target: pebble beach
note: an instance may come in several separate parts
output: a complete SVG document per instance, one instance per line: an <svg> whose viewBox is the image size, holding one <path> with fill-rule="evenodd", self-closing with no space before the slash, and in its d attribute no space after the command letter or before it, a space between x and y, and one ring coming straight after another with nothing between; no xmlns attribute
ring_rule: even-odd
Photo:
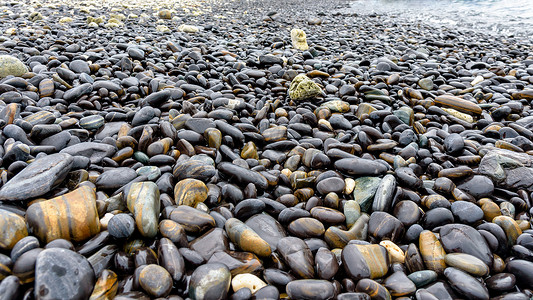
<svg viewBox="0 0 533 300"><path fill-rule="evenodd" d="M169 1L24 0L0 2L0 299L122 299L236 299L365 299L501 299L533 299L533 108L533 52L531 36L533 28L527 19L485 22L486 7L470 19L456 7L452 17L439 18L440 9L404 12L389 1L298 0L282 1L237 0Z"/></svg>

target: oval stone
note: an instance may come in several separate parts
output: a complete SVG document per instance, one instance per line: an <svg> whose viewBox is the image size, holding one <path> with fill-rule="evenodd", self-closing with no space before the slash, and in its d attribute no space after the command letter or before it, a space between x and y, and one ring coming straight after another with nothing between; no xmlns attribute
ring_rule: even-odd
<svg viewBox="0 0 533 300"><path fill-rule="evenodd" d="M4 209L0 209L0 228L3 228L0 232L0 249L5 250L10 250L14 247L17 242L27 236L28 234L24 218L17 214Z"/></svg>
<svg viewBox="0 0 533 300"><path fill-rule="evenodd" d="M61 248L53 248L44 250L38 255L35 268L35 284L34 295L35 299L77 299L84 300L89 298L93 289L95 281L95 275L91 266L86 258L75 252Z"/></svg>
<svg viewBox="0 0 533 300"><path fill-rule="evenodd" d="M94 190L88 186L83 186L71 192L49 200L32 204L28 209L26 213L26 220L34 235L39 238L42 242L47 243L56 239L64 239L79 242L87 239L100 232L100 223L96 206L96 195Z"/></svg>
<svg viewBox="0 0 533 300"><path fill-rule="evenodd" d="M287 284L286 289L287 293L291 299L314 300L321 300L332 299L335 295L335 289L332 283L326 280L308 279L302 279L293 281Z"/></svg>
<svg viewBox="0 0 533 300"><path fill-rule="evenodd" d="M230 287L231 281L231 274L229 270L225 265L218 263L209 263L199 267L192 273L189 284L189 297L194 300L208 300L225 299Z"/></svg>
<svg viewBox="0 0 533 300"><path fill-rule="evenodd" d="M148 181L146 182L133 182L126 192L126 201L128 209L134 216L135 222L140 233L145 237L152 238L156 236L158 232L159 217L160 211L160 196L158 186L153 182Z"/></svg>
<svg viewBox="0 0 533 300"><path fill-rule="evenodd" d="M64 181L73 164L73 156L63 153L61 154L53 154L37 159L21 171L5 184L0 190L0 200L27 200L35 197L42 196Z"/></svg>
<svg viewBox="0 0 533 300"><path fill-rule="evenodd" d="M472 299L489 300L489 294L487 288L475 278L467 273L453 267L449 267L444 270L444 274L448 280L455 290L462 294L468 299Z"/></svg>
<svg viewBox="0 0 533 300"><path fill-rule="evenodd" d="M208 191L207 187L204 182L196 179L185 179L180 181L175 185L174 190L174 195L175 201L177 205L185 205L193 207L196 207L197 204L206 200L208 195Z"/></svg>
<svg viewBox="0 0 533 300"><path fill-rule="evenodd" d="M343 264L347 274L354 280L359 280L365 278L380 278L387 274L389 269L389 258L387 250L383 247L379 245L368 245L348 244L342 251L341 255L342 263Z"/></svg>

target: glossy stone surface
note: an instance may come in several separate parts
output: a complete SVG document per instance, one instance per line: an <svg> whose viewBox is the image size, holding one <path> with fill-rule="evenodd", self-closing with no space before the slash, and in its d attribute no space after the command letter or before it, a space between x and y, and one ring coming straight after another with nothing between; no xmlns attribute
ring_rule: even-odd
<svg viewBox="0 0 533 300"><path fill-rule="evenodd" d="M26 220L35 235L43 242L47 243L53 240L61 238L78 242L88 239L100 232L100 224L97 211L95 199L96 195L94 190L86 185L64 195L45 201L32 204L28 209L26 215Z"/></svg>

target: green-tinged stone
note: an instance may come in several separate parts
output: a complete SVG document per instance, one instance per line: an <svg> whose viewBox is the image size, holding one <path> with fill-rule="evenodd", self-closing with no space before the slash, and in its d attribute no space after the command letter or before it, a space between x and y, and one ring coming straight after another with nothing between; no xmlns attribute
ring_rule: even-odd
<svg viewBox="0 0 533 300"><path fill-rule="evenodd" d="M358 202L353 200L348 200L344 205L344 209L343 211L346 218L346 224L348 228L351 228L353 224L357 221L361 215L361 210L360 206Z"/></svg>
<svg viewBox="0 0 533 300"><path fill-rule="evenodd" d="M350 110L350 106L348 102L343 101L339 100L332 100L334 101L329 101L321 105L323 107L324 107L328 108L331 112L335 113L336 112L341 113L345 113L349 111Z"/></svg>
<svg viewBox="0 0 533 300"><path fill-rule="evenodd" d="M139 231L143 236L151 238L156 237L158 230L160 207L160 199L159 201L160 194L157 185L153 182L135 182L126 190L126 200L127 206L130 212L133 213L136 224Z"/></svg>
<svg viewBox="0 0 533 300"><path fill-rule="evenodd" d="M417 271L412 273L407 276L416 286L418 288L422 287L437 280L438 275L435 271L429 270L423 270L421 271Z"/></svg>
<svg viewBox="0 0 533 300"><path fill-rule="evenodd" d="M313 81L304 74L299 74L301 75L296 76L291 83L289 90L289 95L292 100L299 101L308 99L316 97L322 94L322 91L318 84Z"/></svg>
<svg viewBox="0 0 533 300"><path fill-rule="evenodd" d="M394 111L393 114L399 118L402 122L410 126L412 126L414 121L414 112L410 107L404 106L399 109Z"/></svg>
<svg viewBox="0 0 533 300"><path fill-rule="evenodd" d="M305 32L303 30L294 28L290 31L292 45L295 49L304 51L309 49L309 47L307 43L306 36Z"/></svg>
<svg viewBox="0 0 533 300"><path fill-rule="evenodd" d="M134 159L144 164L148 164L149 162L149 156L146 154L140 151L136 151L133 155Z"/></svg>
<svg viewBox="0 0 533 300"><path fill-rule="evenodd" d="M21 76L27 72L29 72L28 71L25 65L17 58L13 56L7 55L0 55L0 79L6 77L10 75L17 76Z"/></svg>
<svg viewBox="0 0 533 300"><path fill-rule="evenodd" d="M147 176L147 179L151 181L153 181L160 177L161 175L161 171L158 167L154 166L145 166L136 170L137 174L140 176Z"/></svg>
<svg viewBox="0 0 533 300"><path fill-rule="evenodd" d="M377 177L361 177L356 179L355 180L355 187L353 193L355 201L359 203L362 212L368 212L372 206L373 200L378 187L381 181L381 179Z"/></svg>

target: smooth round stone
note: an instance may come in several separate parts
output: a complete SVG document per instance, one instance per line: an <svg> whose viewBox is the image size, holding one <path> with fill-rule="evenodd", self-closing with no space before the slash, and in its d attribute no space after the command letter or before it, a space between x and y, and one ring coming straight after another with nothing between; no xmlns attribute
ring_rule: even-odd
<svg viewBox="0 0 533 300"><path fill-rule="evenodd" d="M341 255L342 263L343 264L347 274L354 280L359 280L365 278L380 278L387 274L389 269L389 258L387 250L383 247L379 245L366 245L348 244L342 251Z"/></svg>
<svg viewBox="0 0 533 300"><path fill-rule="evenodd" d="M257 214L247 219L245 224L258 234L259 236L269 244L272 251L276 251L278 241L282 238L286 237L287 235L282 225L275 219L268 214Z"/></svg>
<svg viewBox="0 0 533 300"><path fill-rule="evenodd" d="M10 257L13 262L16 262L18 258L19 257L24 253L28 251L39 247L40 246L39 242L37 238L33 236L26 236L18 241L11 250Z"/></svg>
<svg viewBox="0 0 533 300"><path fill-rule="evenodd" d="M345 186L345 181L342 179L338 177L331 177L320 181L316 186L317 190L320 194L325 195L331 192L334 192L340 194L344 190Z"/></svg>
<svg viewBox="0 0 533 300"><path fill-rule="evenodd" d="M34 280L35 270L35 266L38 255L44 250L41 248L34 248L24 253L15 261L12 269L12 273L17 276L22 284L32 283Z"/></svg>
<svg viewBox="0 0 533 300"><path fill-rule="evenodd" d="M308 279L301 280L296 280L291 282L287 284L286 289L287 293L291 299L313 300L332 299L335 295L335 289L332 283L326 280Z"/></svg>
<svg viewBox="0 0 533 300"><path fill-rule="evenodd" d="M493 256L491 251L486 242L485 238L476 230L468 225L458 224L449 224L442 227L440 231L440 239L443 247L446 251L446 253L464 253L472 255L484 262L487 266L492 267L493 261Z"/></svg>
<svg viewBox="0 0 533 300"><path fill-rule="evenodd" d="M73 60L69 65L69 69L77 73L85 73L90 74L90 70L89 65L86 61L80 60Z"/></svg>
<svg viewBox="0 0 533 300"><path fill-rule="evenodd" d="M376 161L371 160L367 159L357 158L344 158L336 161L334 165L336 169L342 172L356 177L363 176L375 176L379 175L384 174L387 170L386 166Z"/></svg>
<svg viewBox="0 0 533 300"><path fill-rule="evenodd" d="M170 219L182 225L186 232L195 233L200 233L205 231L206 229L215 227L216 223L213 217L206 213L197 209L187 206L179 206L173 210L170 214Z"/></svg>
<svg viewBox="0 0 533 300"><path fill-rule="evenodd" d="M3 228L0 232L0 249L5 250L11 250L21 239L25 238L28 234L24 218L17 214L4 209L0 209L0 228Z"/></svg>
<svg viewBox="0 0 533 300"><path fill-rule="evenodd" d="M420 233L419 240L420 254L424 262L428 269L432 270L441 275L446 267L444 259L446 253L443 248L440 241L439 241L432 231L425 230ZM409 256L409 250L408 252L408 258Z"/></svg>
<svg viewBox="0 0 533 300"><path fill-rule="evenodd" d="M91 116L88 116L81 119L80 118L79 124L83 129L91 130L90 131L98 129L104 125L104 117L103 117L99 115L95 115Z"/></svg>
<svg viewBox="0 0 533 300"><path fill-rule="evenodd" d="M394 194L396 191L396 179L393 175L389 174L384 176L379 185L376 192L372 206L372 210L375 212L378 211L388 211L390 207Z"/></svg>
<svg viewBox="0 0 533 300"><path fill-rule="evenodd" d="M271 253L271 249L268 243L243 222L235 218L231 218L226 221L225 226L226 232L228 236L232 241L234 243L239 246L242 250L250 252L262 257L269 256Z"/></svg>
<svg viewBox="0 0 533 300"><path fill-rule="evenodd" d="M239 202L235 207L234 212L234 216L239 219L243 220L257 214L260 214L264 209L265 211L266 206L265 202L259 199L247 199Z"/></svg>
<svg viewBox="0 0 533 300"><path fill-rule="evenodd" d="M456 268L476 276L481 277L485 276L489 274L489 270L488 266L476 257L468 254L460 253L450 253L445 256L445 262L447 266Z"/></svg>
<svg viewBox="0 0 533 300"><path fill-rule="evenodd" d="M173 284L172 279L170 275L167 270L160 266L153 264L151 264L144 267L140 273L139 278L139 283L142 288L150 295L154 297L164 297L169 294L172 288Z"/></svg>
<svg viewBox="0 0 533 300"><path fill-rule="evenodd" d="M344 215L340 212L334 209L328 207L316 206L311 209L311 214L313 217L321 222L328 224L337 224L344 223L345 219L346 219Z"/></svg>
<svg viewBox="0 0 533 300"><path fill-rule="evenodd" d="M252 292L247 288L242 288L232 294L232 296L228 299L233 300L244 300L251 299L252 295Z"/></svg>
<svg viewBox="0 0 533 300"><path fill-rule="evenodd" d="M494 223L500 226L504 231L508 241L508 246L511 247L516 244L516 242L518 238L522 233L522 231L515 220L513 218L506 216L498 216L492 219L493 223Z"/></svg>
<svg viewBox="0 0 533 300"><path fill-rule="evenodd" d="M0 79L4 78L10 75L14 76L19 77L28 72L28 70L24 64L17 58L13 56L9 55L0 55Z"/></svg>
<svg viewBox="0 0 533 300"><path fill-rule="evenodd" d="M286 237L279 240L277 247L278 247L277 252L282 256L284 260L298 277L305 279L311 279L315 277L314 262L313 255L307 244L302 240L298 238L294 237Z"/></svg>
<svg viewBox="0 0 533 300"><path fill-rule="evenodd" d="M459 222L467 224L472 224L482 220L484 215L483 211L480 207L473 203L465 201L455 201L451 206L451 210L454 216Z"/></svg>
<svg viewBox="0 0 533 300"><path fill-rule="evenodd" d="M533 262L517 259L509 261L506 267L506 270L514 275L515 275L518 284L523 287L528 287L528 288L533 286Z"/></svg>
<svg viewBox="0 0 533 300"><path fill-rule="evenodd" d="M404 272L400 271L395 272L384 280L383 284L388 290L392 297L401 297L411 295L415 293L417 288L415 284L406 276Z"/></svg>
<svg viewBox="0 0 533 300"><path fill-rule="evenodd" d="M393 211L393 215L406 227L410 226L417 223L421 216L421 211L419 207L415 202L408 200L399 201L395 206Z"/></svg>
<svg viewBox="0 0 533 300"><path fill-rule="evenodd" d="M469 299L489 299L489 293L486 287L475 278L467 273L453 267L449 267L444 270L444 274L454 289Z"/></svg>
<svg viewBox="0 0 533 300"><path fill-rule="evenodd" d="M364 278L364 279L359 280L359 282L357 283L355 291L357 292L364 293L371 296L371 299L375 299L384 300L392 299L390 294L388 290L383 286L377 282L371 279Z"/></svg>
<svg viewBox="0 0 533 300"><path fill-rule="evenodd" d="M160 196L158 186L153 182L148 181L146 182L138 182L132 183L130 187L125 191L126 196L125 196L128 209L134 216L136 226L142 236L152 238L156 236L158 232L159 217L160 211Z"/></svg>
<svg viewBox="0 0 533 300"><path fill-rule="evenodd" d="M417 271L412 273L407 276L416 286L418 288L425 286L437 280L438 275L435 271L429 270L420 270L422 271Z"/></svg>
<svg viewBox="0 0 533 300"><path fill-rule="evenodd" d="M209 264L201 265L192 273L189 284L189 297L194 300L211 299L225 299L230 287L231 281L231 274L229 270L225 265L218 263L211 263Z"/></svg>
<svg viewBox="0 0 533 300"><path fill-rule="evenodd" d="M443 207L437 207L432 209L428 210L422 219L422 224L424 228L428 229L432 229L436 227L451 223L455 220L452 213L450 210Z"/></svg>
<svg viewBox="0 0 533 300"><path fill-rule="evenodd" d="M347 292L347 293L338 294L337 297L338 300L370 300L371 298L368 294L364 293Z"/></svg>
<svg viewBox="0 0 533 300"><path fill-rule="evenodd" d="M158 258L160 265L168 271L174 282L178 282L182 279L185 272L185 263L183 257L174 243L170 240L166 238L159 239L158 254Z"/></svg>
<svg viewBox="0 0 533 300"><path fill-rule="evenodd" d="M462 153L464 146L464 140L462 136L456 133L452 133L444 139L444 147L447 153L451 155L458 155Z"/></svg>
<svg viewBox="0 0 533 300"><path fill-rule="evenodd" d="M3 279L0 283L0 296L1 294L4 299L19 299L21 294L21 283L17 276L13 276L15 275L10 275Z"/></svg>
<svg viewBox="0 0 533 300"><path fill-rule="evenodd" d="M417 176L411 168L407 167L401 167L397 169L396 170L396 175L398 178L398 180L402 186L407 186L414 190L416 190L422 187L423 183L421 179Z"/></svg>
<svg viewBox="0 0 533 300"><path fill-rule="evenodd" d="M324 225L319 221L313 218L299 218L290 223L288 227L288 231L294 235L301 238L306 238L319 237L323 235L325 231Z"/></svg>
<svg viewBox="0 0 533 300"><path fill-rule="evenodd" d="M47 243L56 239L63 239L78 242L85 240L95 235L100 232L100 223L96 206L96 195L94 189L88 186L82 186L71 192L49 200L32 204L28 209L26 213L26 221L32 230L33 234L43 242Z"/></svg>
<svg viewBox="0 0 533 300"><path fill-rule="evenodd" d="M177 205L185 205L193 207L196 207L197 204L203 202L207 199L208 193L208 189L204 182L196 179L185 179L180 181L175 185L174 190L174 198Z"/></svg>
<svg viewBox="0 0 533 300"><path fill-rule="evenodd" d="M164 219L159 224L159 230L162 236L170 240L177 245L181 247L188 246L187 237L184 229L181 225L174 221L169 219Z"/></svg>
<svg viewBox="0 0 533 300"><path fill-rule="evenodd" d="M514 288L514 287L516 283L516 278L513 274L509 273L498 273L500 274L496 274L485 280L486 285L489 290L496 291L500 292L509 291Z"/></svg>
<svg viewBox="0 0 533 300"><path fill-rule="evenodd" d="M126 238L130 237L133 233L135 229L135 220L128 214L121 213L114 216L109 220L107 228L111 236L119 239L122 238Z"/></svg>
<svg viewBox="0 0 533 300"><path fill-rule="evenodd" d="M232 288L234 292L236 292L241 289L244 288L248 288L252 293L253 294L260 289L268 285L262 280L258 277L252 274L247 273L245 274L238 274L234 276L231 282Z"/></svg>
<svg viewBox="0 0 533 300"><path fill-rule="evenodd" d="M0 200L25 200L44 195L58 185L63 182L71 168L74 160L72 156L67 154L51 154L35 160L26 167L1 187L0 192Z"/></svg>
<svg viewBox="0 0 533 300"><path fill-rule="evenodd" d="M457 186L457 188L469 194L478 199L491 196L494 191L494 184L490 178L482 175L475 175L468 179Z"/></svg>
<svg viewBox="0 0 533 300"><path fill-rule="evenodd" d="M378 211L372 213L368 225L368 233L378 241L385 239L391 240L393 242L397 242L403 237L404 231L404 226L398 219L391 215L385 212Z"/></svg>
<svg viewBox="0 0 533 300"><path fill-rule="evenodd" d="M96 180L95 185L100 189L117 189L123 187L137 177L138 175L136 171L130 168L120 167L121 168L116 168L108 170L101 174Z"/></svg>
<svg viewBox="0 0 533 300"><path fill-rule="evenodd" d="M75 252L70 250L60 248L44 249L38 256L35 267L35 284L34 295L35 299L88 299L93 289L95 281L95 275L91 266L86 258Z"/></svg>
<svg viewBox="0 0 533 300"><path fill-rule="evenodd" d="M338 262L335 256L331 251L324 247L320 247L316 253L315 258L315 265L318 275L318 277L322 279L329 280L335 276L339 268Z"/></svg>

